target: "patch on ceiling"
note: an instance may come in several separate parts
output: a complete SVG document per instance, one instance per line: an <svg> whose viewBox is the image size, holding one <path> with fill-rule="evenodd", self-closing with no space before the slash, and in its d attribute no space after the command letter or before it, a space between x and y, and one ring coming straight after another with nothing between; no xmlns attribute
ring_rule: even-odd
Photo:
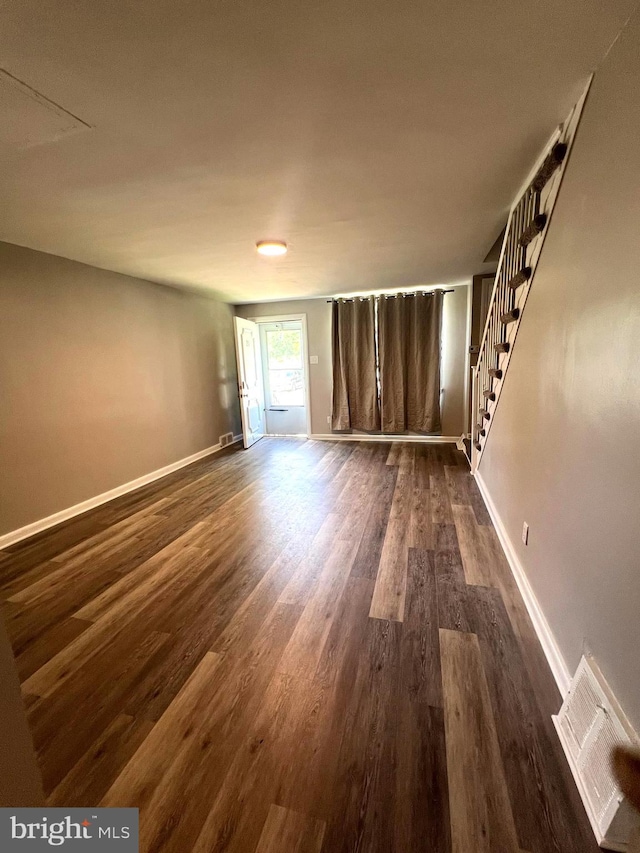
<svg viewBox="0 0 640 853"><path fill-rule="evenodd" d="M7 71L0 68L0 147L21 150L56 141L75 133L92 129L90 125L15 77Z"/></svg>

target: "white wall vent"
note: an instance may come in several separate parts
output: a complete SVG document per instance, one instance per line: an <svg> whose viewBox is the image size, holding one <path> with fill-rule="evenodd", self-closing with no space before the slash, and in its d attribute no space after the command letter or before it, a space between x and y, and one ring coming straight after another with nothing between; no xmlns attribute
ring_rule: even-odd
<svg viewBox="0 0 640 853"><path fill-rule="evenodd" d="M619 789L611 768L610 757L612 747L617 744L637 743L636 737L596 664L592 658L583 657L580 663L559 713L553 719L598 843L602 847L616 851L627 851L629 839L638 821L636 814Z"/></svg>
<svg viewBox="0 0 640 853"><path fill-rule="evenodd" d="M233 442L233 433L230 432L220 436L219 443L221 447L223 447Z"/></svg>

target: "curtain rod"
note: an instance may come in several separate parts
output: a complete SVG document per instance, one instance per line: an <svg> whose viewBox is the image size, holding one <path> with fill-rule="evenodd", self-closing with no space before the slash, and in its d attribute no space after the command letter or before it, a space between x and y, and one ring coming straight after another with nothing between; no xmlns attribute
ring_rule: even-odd
<svg viewBox="0 0 640 853"><path fill-rule="evenodd" d="M386 298L395 298L398 296L412 296L418 293L425 295L436 293L442 293L444 294L454 292L453 288L449 289L438 289L427 291L412 291L393 294L372 294L372 296L380 296ZM371 298L371 296L361 296L359 297L352 297L348 298L336 297L326 300L327 303L330 303L341 300L347 302L353 301L357 298L362 299L360 300Z"/></svg>

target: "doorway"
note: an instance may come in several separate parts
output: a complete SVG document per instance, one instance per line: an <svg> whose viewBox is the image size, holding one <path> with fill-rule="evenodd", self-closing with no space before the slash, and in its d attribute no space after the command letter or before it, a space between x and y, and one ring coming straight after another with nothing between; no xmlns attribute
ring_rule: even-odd
<svg viewBox="0 0 640 853"><path fill-rule="evenodd" d="M305 436L309 434L308 375L307 370L306 317L254 318L259 327L263 382L265 402L265 435L288 435Z"/></svg>

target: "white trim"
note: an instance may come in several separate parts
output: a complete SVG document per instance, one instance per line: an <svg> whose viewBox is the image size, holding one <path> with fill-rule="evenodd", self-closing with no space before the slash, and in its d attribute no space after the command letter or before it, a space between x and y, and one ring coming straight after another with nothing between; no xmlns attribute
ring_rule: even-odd
<svg viewBox="0 0 640 853"><path fill-rule="evenodd" d="M306 415L307 437L311 437L311 405L310 382L310 370L308 338L307 317L307 313L300 313L296 314L290 314L272 315L247 318L259 325L273 323L293 321L301 321L302 325L303 351L303 362L305 366L305 371Z"/></svg>
<svg viewBox="0 0 640 853"><path fill-rule="evenodd" d="M108 491L42 519L0 536L0 548L7 547L52 527L62 522L79 515L165 476L192 463L217 452L222 449L219 443L212 446ZM243 439L241 435L233 437L233 441L224 446L228 447Z"/></svg>
<svg viewBox="0 0 640 853"><path fill-rule="evenodd" d="M264 323L268 324L302 320L307 315L304 313L299 313L295 314L284 314L270 315L254 316L246 318L253 322L258 323Z"/></svg>
<svg viewBox="0 0 640 853"><path fill-rule="evenodd" d="M563 699L566 695L571 681L571 677L565 661L559 647L527 577L525 570L519 559L480 473L476 471L474 476L492 521L526 607L533 624L534 628Z"/></svg>
<svg viewBox="0 0 640 853"><path fill-rule="evenodd" d="M447 443L455 443L459 440L459 436L429 436L380 434L382 435L356 434L310 434L308 438L312 440L335 441L393 442Z"/></svg>
<svg viewBox="0 0 640 853"><path fill-rule="evenodd" d="M548 139L547 143L543 147L540 152L519 188L510 209L510 213L512 213L520 200L529 187L551 149L560 138L566 125L571 118L575 108L575 104L568 116L568 119L558 125L553 131ZM584 98L593 78L593 73L589 78L583 96Z"/></svg>
<svg viewBox="0 0 640 853"><path fill-rule="evenodd" d="M465 361L464 400L464 435L467 431L472 429L471 419L470 402L471 356L472 311L473 307L473 280L468 284L467 303L466 341L465 350ZM490 273L486 276L490 277Z"/></svg>
<svg viewBox="0 0 640 853"><path fill-rule="evenodd" d="M475 444L478 439L478 427L476 415L478 408L478 393L477 366L473 365L470 370L471 376L471 410L472 414L471 425L471 430L470 467L472 475L475 475L478 467L478 453Z"/></svg>

